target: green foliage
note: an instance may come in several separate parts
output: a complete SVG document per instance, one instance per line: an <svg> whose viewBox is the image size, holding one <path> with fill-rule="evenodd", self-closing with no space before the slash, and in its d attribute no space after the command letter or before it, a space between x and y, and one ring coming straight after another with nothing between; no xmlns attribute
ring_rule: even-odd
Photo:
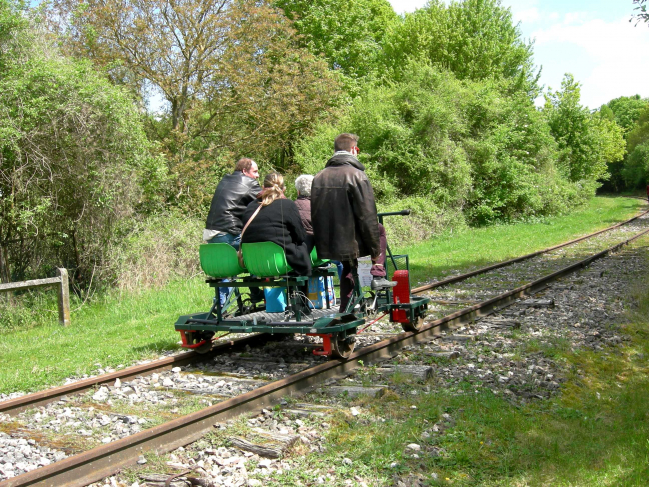
<svg viewBox="0 0 649 487"><path fill-rule="evenodd" d="M643 188L649 180L649 140L641 144L637 145L627 157L624 165L621 171L622 176L628 188L632 189Z"/></svg>
<svg viewBox="0 0 649 487"><path fill-rule="evenodd" d="M165 178L164 160L150 155L152 147L144 133L140 116L131 96L125 90L112 85L87 62L71 60L60 55L56 48L35 25L13 32L14 43L7 56L5 75L0 78L0 211L3 223L0 233L0 244L9 246L15 278L52 271L52 265L62 265L76 270L72 278L90 279L94 267L101 265L103 253L117 221L131 217L136 208L153 210L158 206L160 188Z"/></svg>
<svg viewBox="0 0 649 487"><path fill-rule="evenodd" d="M417 209L413 214L414 219L423 218L432 229L439 230L444 222L457 222L462 212L471 222L484 223L559 213L583 201L590 192L562 178L556 167L557 154L556 145L544 117L524 92L511 90L511 82L457 80L450 72L412 62L404 69L401 81L373 87L356 99L353 106L338 123L321 126L314 136L304 139L296 150L296 160L304 172L317 172L332 153L331 142L337 133L352 132L360 136L361 161L365 164L380 205L403 204L403 198L411 198ZM421 235L419 231L411 231L409 235Z"/></svg>
<svg viewBox="0 0 649 487"><path fill-rule="evenodd" d="M298 44L317 55L323 55L331 69L339 71L345 76L348 89L357 90L360 85L355 80L374 77L380 68L383 41L386 33L398 19L390 3L386 0L275 0L273 4L282 9L287 17L293 21L293 25L301 36Z"/></svg>
<svg viewBox="0 0 649 487"><path fill-rule="evenodd" d="M552 134L558 143L559 151L559 168L570 181L579 183L586 188L598 187L598 180L607 178L607 163L621 160L624 153L622 131L616 123L598 115L592 116L587 108L580 104L580 85L571 74L566 74L561 85L561 90L554 92L549 89L544 110Z"/></svg>
<svg viewBox="0 0 649 487"><path fill-rule="evenodd" d="M637 146L646 142L649 138L649 106L646 106L640 113L635 124L627 135L627 152L632 153Z"/></svg>
<svg viewBox="0 0 649 487"><path fill-rule="evenodd" d="M523 40L518 26L513 23L510 9L502 6L500 0L478 0L452 1L448 6L440 0L432 0L425 7L405 16L404 21L388 33L385 45L385 63L397 79L409 59L432 64L451 71L460 79L481 80L491 78L506 78L515 81L519 88L532 89L535 84L532 60L532 44Z"/></svg>
<svg viewBox="0 0 649 487"><path fill-rule="evenodd" d="M649 100L641 98L640 95L636 95L629 97L623 96L612 100L602 107L600 111L604 111L606 106L613 113L615 122L623 129L626 135L633 127L639 118L642 111L649 106Z"/></svg>

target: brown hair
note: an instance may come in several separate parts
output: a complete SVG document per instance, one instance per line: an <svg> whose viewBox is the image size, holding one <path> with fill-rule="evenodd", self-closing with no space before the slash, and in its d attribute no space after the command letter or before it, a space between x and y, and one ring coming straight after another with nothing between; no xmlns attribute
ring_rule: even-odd
<svg viewBox="0 0 649 487"><path fill-rule="evenodd" d="M334 151L346 151L351 152L351 149L358 143L359 138L356 134L343 133L336 137L334 144Z"/></svg>
<svg viewBox="0 0 649 487"><path fill-rule="evenodd" d="M242 158L236 163L235 167L235 171L246 172L250 171L251 167L254 162L252 159L246 158Z"/></svg>
<svg viewBox="0 0 649 487"><path fill-rule="evenodd" d="M284 183L284 179L282 175L276 172L271 172L264 177L263 189L260 195L261 199L261 206L267 206L277 199L285 198L284 193L285 188Z"/></svg>

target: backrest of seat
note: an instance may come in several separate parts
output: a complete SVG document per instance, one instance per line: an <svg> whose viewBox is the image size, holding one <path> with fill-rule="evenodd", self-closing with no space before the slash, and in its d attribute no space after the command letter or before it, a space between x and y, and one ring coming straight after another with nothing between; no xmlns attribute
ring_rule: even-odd
<svg viewBox="0 0 649 487"><path fill-rule="evenodd" d="M217 243L213 244L202 244L199 248L200 261L203 271L209 276L217 278L226 278L235 276L246 271L246 269L240 267L238 260L237 251L230 245L226 243Z"/></svg>
<svg viewBox="0 0 649 487"><path fill-rule="evenodd" d="M242 244L242 250L244 262L249 272L254 275L260 277L265 277L282 276L292 270L287 262L284 250L282 247L272 242L260 242L258 243L246 243Z"/></svg>
<svg viewBox="0 0 649 487"><path fill-rule="evenodd" d="M314 246L310 254L311 262L313 267L318 267L330 261L327 259L319 259L317 255L316 247Z"/></svg>

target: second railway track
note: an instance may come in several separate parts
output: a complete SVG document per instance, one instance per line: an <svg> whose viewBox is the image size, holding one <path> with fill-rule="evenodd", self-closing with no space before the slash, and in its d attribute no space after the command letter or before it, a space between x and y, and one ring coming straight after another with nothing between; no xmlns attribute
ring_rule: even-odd
<svg viewBox="0 0 649 487"><path fill-rule="evenodd" d="M70 385L57 396L52 390L0 403L0 411L15 413L36 406L40 407L66 396L105 384L121 382L119 389L130 388L125 404L129 404L128 397L137 396L136 390L161 389L174 397L163 397L173 411L177 392L198 397L201 404L215 403L188 414L110 442L1 482L0 486L45 485L84 485L108 476L125 465L133 463L144 451L168 451L192 441L213 428L214 424L247 411L256 411L268 407L287 395L304 393L327 380L343 377L358 367L359 360L366 364L380 362L397 354L405 347L430 340L442 331L470 321L542 288L549 282L584 266L646 233L647 217L643 215L629 225L611 230L620 232L613 237L600 238L597 244L582 245L579 250L567 251L553 247L551 257L543 259L540 255L531 256L520 269L511 268L507 275L498 275L493 267L483 285L477 285L475 274L463 277L471 287L480 288L478 293L468 294L464 288L447 288L454 283L445 283L447 290L439 292L437 283L418 291L432 293L438 303L424 329L417 333L404 333L382 340L383 334L394 334L394 327L380 324L370 330L373 334L361 339L363 345L346 362L313 360L309 354L310 343L287 344L277 343L254 365L259 337L250 337L222 345L208 367L189 367L195 378L183 380L185 388L178 388L173 378L180 375L177 367L186 370L196 357L180 356L166 359L165 363L154 364L113 374ZM115 402L122 401L113 384L103 392ZM70 409L69 396L60 406ZM255 370L255 377L248 379L245 374ZM132 413L122 413L122 417L138 417ZM463 305L477 300L482 302L467 307ZM246 373L239 375L237 367L241 367ZM93 389L95 396L103 389ZM103 414L113 422L111 414ZM280 371L273 377L272 370ZM84 402L91 402L87 395Z"/></svg>

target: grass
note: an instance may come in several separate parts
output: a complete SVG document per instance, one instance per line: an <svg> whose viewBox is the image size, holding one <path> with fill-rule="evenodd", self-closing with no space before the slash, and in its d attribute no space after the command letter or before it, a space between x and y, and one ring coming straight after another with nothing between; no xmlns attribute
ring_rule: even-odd
<svg viewBox="0 0 649 487"><path fill-rule="evenodd" d="M343 412L328 421L331 426L327 434L326 452L296 457L298 476L291 472L265 480L265 486L313 485L319 475L313 472L330 472L336 478L327 485L346 485L345 480L357 475L369 485L394 485L398 479L410 486L409 476L422 474L430 485L475 486L645 486L649 477L649 313L649 278L643 277L629 300L629 321L620 326L631 340L622 347L600 351L572 351L560 343L546 352L565 363L565 369L571 371L561 393L550 400L535 401L522 406L513 404L488 390L461 394L448 392L426 394L420 385L399 381L390 395L379 400L361 399L354 402L362 413L355 417ZM340 462L344 456L353 460L352 473L346 471ZM417 459L405 446L412 443L422 446ZM433 433L427 436L435 424L444 429L443 434ZM410 391L419 388L419 394L413 396ZM451 416L450 422L444 419L445 412Z"/></svg>
<svg viewBox="0 0 649 487"><path fill-rule="evenodd" d="M60 383L67 377L95 373L99 368L116 367L129 365L138 360L157 357L163 351L177 348L178 334L173 328L173 324L180 314L201 311L211 303L212 291L199 278L190 281L174 282L162 290L149 290L137 295L108 294L72 314L72 325L64 328L58 325L55 313L48 324L31 329L14 329L0 334L0 392L29 391ZM44 298L41 302L45 308L51 307L56 311L56 304Z"/></svg>
<svg viewBox="0 0 649 487"><path fill-rule="evenodd" d="M399 248L398 242L390 242L392 248L398 253L409 253L412 282L426 282L432 278L438 278L448 275L449 271L481 267L513 258L546 248L613 225L636 214L646 203L637 199L625 198L595 197L585 207L569 215L546 219L536 222L511 224L467 229L460 232L450 232L424 242L403 249Z"/></svg>
<svg viewBox="0 0 649 487"><path fill-rule="evenodd" d="M0 307L1 312L10 314L0 318L0 393L37 390L49 385L58 385L67 377L96 373L98 369L130 364L138 360L155 357L162 351L177 349L178 334L172 327L179 315L208 310L213 291L205 285L201 276L188 281L175 282L160 290L148 290L138 294L109 293L92 299L82 307L78 299L73 301L72 325L64 329L57 324L56 304L54 292L36 291L16 300L27 304L21 307ZM507 259L562 242L610 225L628 218L645 204L638 199L596 197L585 208L568 216L547 219L542 222L473 229L456 234L448 234L406 249L399 249L398 242L393 242L393 248L409 253L415 282L443 275L452 269L461 270Z"/></svg>

